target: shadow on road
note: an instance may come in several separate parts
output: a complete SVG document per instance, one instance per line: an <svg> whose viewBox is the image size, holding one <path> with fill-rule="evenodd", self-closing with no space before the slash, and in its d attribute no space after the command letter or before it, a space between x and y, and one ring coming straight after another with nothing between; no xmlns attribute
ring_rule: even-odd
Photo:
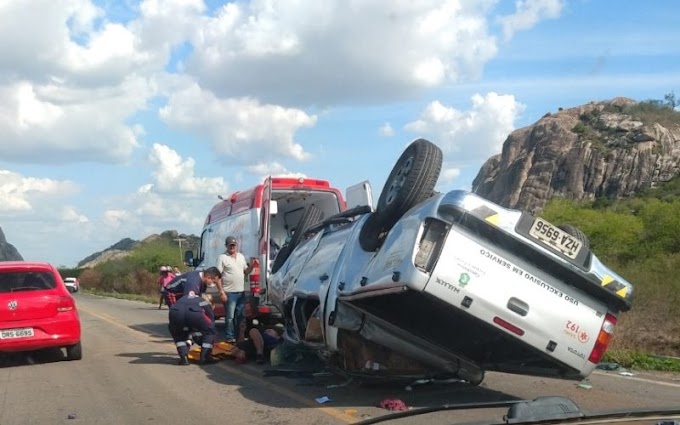
<svg viewBox="0 0 680 425"><path fill-rule="evenodd" d="M141 332L146 333L150 336L155 338L166 339L172 342L167 323L147 323L149 324L133 325L129 325L130 328Z"/></svg>
<svg viewBox="0 0 680 425"><path fill-rule="evenodd" d="M270 406L283 407L292 407L291 400L305 408L328 407L342 410L352 408L373 408L386 399L398 399L413 408L438 406L443 404L504 401L521 400L517 397L481 386L475 387L463 382L430 382L418 385L411 385L409 390L404 383L388 383L364 382L354 379L349 379L345 376L323 372L313 373L296 373L285 376L270 376L271 368L267 366L259 366L252 364L240 365L230 360L225 360L219 367L211 366L205 367L208 379L228 385L240 385L239 391L247 399ZM327 404L319 404L314 400L325 396L332 400ZM270 389L263 392L263 387Z"/></svg>
<svg viewBox="0 0 680 425"><path fill-rule="evenodd" d="M66 356L62 349L55 348L39 350L11 353L0 353L0 368L21 366L37 364L42 364L66 361Z"/></svg>
<svg viewBox="0 0 680 425"><path fill-rule="evenodd" d="M172 339L168 329L167 321L162 323L150 323L135 325L129 325L130 328L147 334L151 337L161 339L164 341L153 341L156 342L168 342L172 345ZM224 327L224 323L216 322L217 334L217 340L219 341L224 339L225 330Z"/></svg>
<svg viewBox="0 0 680 425"><path fill-rule="evenodd" d="M520 400L513 395L486 388L484 384L477 387L461 382L429 382L418 385L411 383L410 390L407 382L372 382L362 381L357 378L350 380L345 376L329 373L319 368L295 373L287 369L277 369L267 365L260 366L253 363L239 364L229 358L217 364L205 366L191 365L204 371L207 378L219 384L238 387L238 391L247 399L267 406L293 408L333 407L340 410L361 407L374 407L387 398L398 398L411 407L428 407L454 403L488 402ZM118 356L131 358L132 364L175 364L178 357L167 352L151 352L149 353L123 353ZM154 342L168 344L169 349L174 349L166 323L149 323L131 326L131 328L148 334L153 337L162 339ZM327 404L318 404L315 399L324 396L330 397L331 401ZM218 322L218 341L223 334L225 325Z"/></svg>
<svg viewBox="0 0 680 425"><path fill-rule="evenodd" d="M173 356L165 352L143 352L139 353L124 353L116 354L117 357L131 358L130 364L162 364L175 365L178 359L177 356Z"/></svg>

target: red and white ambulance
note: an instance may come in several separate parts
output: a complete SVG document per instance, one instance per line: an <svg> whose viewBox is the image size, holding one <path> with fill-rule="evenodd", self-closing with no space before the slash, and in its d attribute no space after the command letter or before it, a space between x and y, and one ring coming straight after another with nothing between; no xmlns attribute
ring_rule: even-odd
<svg viewBox="0 0 680 425"><path fill-rule="evenodd" d="M220 202L214 205L207 216L202 230L200 247L196 257L192 251L187 251L185 263L200 270L216 265L218 256L225 251L225 238L232 235L238 240L239 250L247 259L253 257L258 259L258 264L248 277L250 293L245 315L250 319L256 318L265 322L278 319L281 313L269 303L267 292L268 278L279 252L294 235L297 228L308 226L353 207L369 205L372 209L372 193L368 182L359 183L346 190L346 197L326 180L299 177L267 177L262 184L233 193L225 198L220 196ZM223 306L218 306L215 312L217 317L223 317Z"/></svg>

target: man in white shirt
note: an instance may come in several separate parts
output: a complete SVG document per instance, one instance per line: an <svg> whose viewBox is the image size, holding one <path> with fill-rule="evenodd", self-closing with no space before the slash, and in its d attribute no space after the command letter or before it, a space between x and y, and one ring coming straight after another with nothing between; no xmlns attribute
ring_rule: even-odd
<svg viewBox="0 0 680 425"><path fill-rule="evenodd" d="M218 257L216 266L222 274L222 278L217 283L221 301L225 304L224 309L225 313L226 337L227 342L236 342L236 333L240 329L240 325L244 319L245 297L245 276L251 272L253 267L252 261L249 265L244 256L238 250L236 237L230 236L225 239L226 252Z"/></svg>

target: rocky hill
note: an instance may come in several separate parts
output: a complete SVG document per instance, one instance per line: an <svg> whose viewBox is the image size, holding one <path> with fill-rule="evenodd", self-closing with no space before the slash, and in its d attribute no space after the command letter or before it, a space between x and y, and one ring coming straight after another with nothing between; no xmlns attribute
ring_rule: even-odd
<svg viewBox="0 0 680 425"><path fill-rule="evenodd" d="M680 173L680 113L657 102L638 102L625 98L616 98L610 101L596 102L547 114L534 124L514 131L503 144L502 152L486 161L473 182L472 189L480 195L507 207L539 212L547 201L554 197L585 200L603 197L618 198L637 193L671 179Z"/></svg>
<svg viewBox="0 0 680 425"><path fill-rule="evenodd" d="M7 242L6 238L1 227L0 229L0 261L10 261L23 260L23 258L15 247L11 244Z"/></svg>
<svg viewBox="0 0 680 425"><path fill-rule="evenodd" d="M191 235L179 234L177 231L171 230L158 234L154 234L147 237L140 241L137 241L130 238L125 238L102 251L90 255L78 263L78 268L91 268L103 263L128 256L138 247L159 239L164 239L176 244L175 240L178 238L184 239L182 249L192 249L196 251L200 240L197 236Z"/></svg>
<svg viewBox="0 0 680 425"><path fill-rule="evenodd" d="M127 256L138 243L139 242L129 238L125 238L102 251L94 253L82 260L77 264L78 268L90 268L102 263Z"/></svg>

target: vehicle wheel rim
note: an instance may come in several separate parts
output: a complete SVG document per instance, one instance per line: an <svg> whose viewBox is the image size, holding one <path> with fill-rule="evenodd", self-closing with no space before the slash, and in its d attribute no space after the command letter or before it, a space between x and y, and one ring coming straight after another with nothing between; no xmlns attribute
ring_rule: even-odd
<svg viewBox="0 0 680 425"><path fill-rule="evenodd" d="M386 204L389 205L396 199L400 191L404 185L409 174L413 167L414 161L414 157L412 156L405 161L399 169L395 176L391 182L386 199Z"/></svg>

